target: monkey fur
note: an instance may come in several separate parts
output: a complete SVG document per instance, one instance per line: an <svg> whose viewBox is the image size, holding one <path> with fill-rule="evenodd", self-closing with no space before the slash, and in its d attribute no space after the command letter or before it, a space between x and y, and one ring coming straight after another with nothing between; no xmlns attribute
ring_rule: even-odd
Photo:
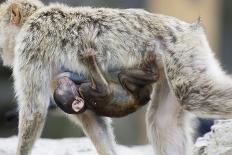
<svg viewBox="0 0 232 155"><path fill-rule="evenodd" d="M87 49L84 53L83 60L88 67L90 74L91 78L91 82L85 83L83 81L81 85L77 85L67 77L63 77L61 76L58 80L58 86L55 90L54 95L54 99L57 105L65 112L71 114L77 114L82 112L86 110L86 108L93 110L96 114L111 117L121 117L129 114L135 111L150 101L150 96L152 89L152 84L158 80L158 72L156 66L154 53L149 53L145 56L144 60L141 65L140 69L133 69L119 72L118 77L122 87L118 86L116 91L115 85L109 84L102 74L97 64L94 53L93 49ZM81 100L80 96L83 98ZM82 81L78 81L79 83Z"/></svg>
<svg viewBox="0 0 232 155"><path fill-rule="evenodd" d="M220 66L209 46L204 30L200 22L188 23L169 16L155 14L139 9L114 9L106 8L74 7L58 4L45 5L39 0L9 0L0 6L0 48L3 64L13 68L14 86L19 107L19 125L17 155L29 155L36 140L41 134L45 122L50 98L55 90L50 90L50 84L54 78L65 70L90 77L88 67L82 63L81 56L84 49L92 48L96 53L96 60L104 76L109 75L110 70L137 68L148 51L154 51L159 71L159 80L154 84L150 103L147 109L146 118L147 134L155 153L159 155L192 155L191 114L203 117L232 118L232 78L226 74ZM99 155L116 155L115 142L109 119L97 115L93 112L87 110L79 115L68 115L70 119L79 124L92 141Z"/></svg>

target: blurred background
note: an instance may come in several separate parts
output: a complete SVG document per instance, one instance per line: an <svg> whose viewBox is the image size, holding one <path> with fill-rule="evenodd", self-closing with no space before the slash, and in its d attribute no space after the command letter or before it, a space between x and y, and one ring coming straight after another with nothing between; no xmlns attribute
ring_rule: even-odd
<svg viewBox="0 0 232 155"><path fill-rule="evenodd" d="M171 0L173 1L167 0L41 0L46 3L55 2L60 2L74 6L92 6L101 7L124 8L142 8L155 13L159 13L177 17L180 19L190 22L196 21L199 16L202 17L204 26L211 46L218 58L222 63L223 68L230 73L232 70L232 61L230 61L230 55L232 58L232 54L230 51L232 48L232 0ZM147 142L145 124L145 118L146 106L135 113L123 118L114 119L113 124L117 141L122 144L129 145L146 144ZM16 106L12 85L11 71L9 69L5 68L0 65L0 137L6 137L17 134L17 119L7 120L5 116L10 110ZM77 137L84 136L84 135L80 128L77 128L66 119L52 110L48 115L48 119L42 137L51 138ZM212 121L208 120L201 120L206 128L209 129L208 125L212 124ZM200 135L205 129L203 128L198 130ZM0 0L1 3L4 0Z"/></svg>

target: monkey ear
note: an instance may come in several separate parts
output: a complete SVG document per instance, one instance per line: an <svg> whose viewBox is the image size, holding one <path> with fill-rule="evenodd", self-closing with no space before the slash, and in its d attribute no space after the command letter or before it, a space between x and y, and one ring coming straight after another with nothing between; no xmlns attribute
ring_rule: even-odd
<svg viewBox="0 0 232 155"><path fill-rule="evenodd" d="M21 20L21 14L19 6L16 4L12 4L10 8L10 23L14 25L19 25Z"/></svg>

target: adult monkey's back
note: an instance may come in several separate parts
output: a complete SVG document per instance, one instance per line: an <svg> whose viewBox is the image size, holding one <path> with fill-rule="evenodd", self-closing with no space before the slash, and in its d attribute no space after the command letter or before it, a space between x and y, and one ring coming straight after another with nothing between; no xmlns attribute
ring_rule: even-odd
<svg viewBox="0 0 232 155"><path fill-rule="evenodd" d="M106 72L111 69L137 67L142 60L143 56L146 51L152 51L156 48L148 43L152 40L164 40L164 48L171 47L176 47L169 51L169 59L164 59L165 69L159 56L160 72L164 74L161 81L156 85L153 100L148 110L148 117L147 122L149 133L149 137L153 143L154 148L156 153L161 155L174 154L180 154L185 155L189 149L190 153L191 140L187 128L188 119L182 108L167 82L172 80L171 76L165 77L165 70L168 75L175 75L179 66L172 61L176 61L177 57L172 57L172 53L181 53L181 62L185 63L185 58L191 59L191 48L186 52L182 47L191 47L190 41L203 41L204 45L200 44L194 54L201 58L202 49L210 53L207 42L204 38L204 34L201 30L200 26L196 24L190 24L177 20L176 18L152 14L142 10L129 9L125 10L81 7L83 8L72 8L61 5L57 5L45 6L37 0L13 0L1 5L0 20L0 34L1 40L0 44L3 49L2 57L5 65L9 65L13 67L14 71L15 87L20 109L19 120L19 141L17 155L25 155L29 154L36 139L41 133L46 116L49 99L49 85L52 79L65 68L73 72L80 73L87 73L84 65L79 62L80 54L86 48L93 48L96 52L97 60L101 68ZM73 119L79 121L86 134L89 136L95 145L99 154L110 155L115 153L114 145L115 145L109 123L104 118L96 116L94 113L88 112L77 116L69 116ZM191 69L182 71L190 76L192 71L191 66L184 66ZM197 59L196 64L199 62L204 63L205 59ZM179 83L172 82L173 86L178 86ZM189 80L183 78L184 82ZM179 78L174 76L173 79ZM162 49L165 51L169 49Z"/></svg>

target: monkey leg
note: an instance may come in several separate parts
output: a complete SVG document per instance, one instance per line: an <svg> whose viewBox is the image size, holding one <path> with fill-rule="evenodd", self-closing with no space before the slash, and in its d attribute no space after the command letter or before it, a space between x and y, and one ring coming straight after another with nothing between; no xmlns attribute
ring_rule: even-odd
<svg viewBox="0 0 232 155"><path fill-rule="evenodd" d="M103 76L96 62L94 52L92 49L88 49L84 51L84 53L82 59L88 68L90 72L91 82L87 83L88 79L84 76L78 75L74 73L66 72L60 74L57 78L57 87L54 92L54 99L58 107L59 107L65 112L71 114L76 114L81 113L85 111L87 106L84 102L90 103L94 104L95 103L101 103L101 105L105 103L110 103L111 97L112 99L111 94L109 86L107 82ZM89 104L88 103L88 107L89 109L91 104ZM80 84L82 84L81 86L80 88ZM83 97L85 101L82 99ZM94 101L92 100L94 97Z"/></svg>
<svg viewBox="0 0 232 155"><path fill-rule="evenodd" d="M108 90L109 92L108 87L109 89L108 83L104 77L100 69L97 64L95 53L93 49L89 48L85 50L82 56L82 59L85 64L88 68L92 83L92 87L93 89L103 91L103 93L109 93Z"/></svg>
<svg viewBox="0 0 232 155"><path fill-rule="evenodd" d="M87 103L91 103L88 105L90 106L93 104L101 104L101 106L105 106L104 105L109 103L112 97L112 93L109 86L108 82L106 80L97 64L94 51L90 48L85 50L82 56L83 63L88 67L89 72L91 80L91 82L89 83L84 83L80 85L79 91L81 95Z"/></svg>
<svg viewBox="0 0 232 155"><path fill-rule="evenodd" d="M152 84L158 80L158 74L155 62L155 58L154 54L147 54L144 61L141 65L140 69L135 69L127 71L123 71L118 74L119 81L123 87L118 87L120 91L113 89L112 84L110 85L106 84L104 77L102 75L94 57L94 54L88 53L86 58L85 54L85 62L88 66L91 76L93 84L89 83L82 84L79 89L81 94L86 102L88 107L94 111L99 115L102 115L112 117L119 117L127 115L137 110L141 106L146 104L150 99L150 95L152 91ZM94 88L90 85L95 86ZM123 92L125 93L118 93Z"/></svg>
<svg viewBox="0 0 232 155"><path fill-rule="evenodd" d="M136 104L142 105L146 104L150 99L150 95L152 91L152 84L153 83L155 82L155 78L153 81L154 82L151 81L151 77L150 77L144 73L143 75L147 77L150 79L146 82L144 81L148 78L141 79L143 78L136 78L128 76L124 74L120 74L119 77L119 78L121 82L122 87L128 91L138 103ZM142 74L138 74L141 75L142 75Z"/></svg>
<svg viewBox="0 0 232 155"><path fill-rule="evenodd" d="M156 63L156 56L154 52L147 52L144 59L139 68L140 69L126 70L125 70L119 73L118 75L119 81L123 87L133 94L140 90L143 86L149 85L157 81L159 77L158 71L158 67Z"/></svg>
<svg viewBox="0 0 232 155"><path fill-rule="evenodd" d="M79 108L78 103L83 100L75 100L75 96L79 97L78 94L84 99L85 103L85 107L92 110L99 115L107 116L112 117L119 117L127 115L135 111L140 107L146 104L150 99L150 95L152 91L152 84L158 80L158 75L157 68L155 60L155 55L150 52L146 55L144 60L139 69L134 69L126 71L125 70L118 73L118 80L122 86L110 84L108 84L100 69L97 64L95 57L94 51L91 49L87 49L84 53L82 59L88 68L90 73L91 82L82 83L80 86L76 85L69 81L67 81L71 79L63 79L64 83L60 82L61 93L55 92L58 93L58 98L54 93L54 97L60 108L67 113L71 113L84 112L78 109ZM63 73L63 76L68 76L74 80L80 80L80 79L76 74L68 73ZM76 92L79 87L79 94ZM85 82L85 78L81 79ZM76 106L77 110L74 109Z"/></svg>
<svg viewBox="0 0 232 155"><path fill-rule="evenodd" d="M56 103L58 107L62 109L65 112L69 114L78 114L83 112L87 109L85 102L89 102L93 102L91 97L88 96L92 96L96 97L94 102L99 103L109 103L111 98L109 92L107 91L100 89L105 87L96 87L99 89L93 89L92 87L92 83L90 82L86 83L86 78L74 73L65 72L60 74L59 74L56 79L57 83L56 85L57 85L53 95L55 103ZM81 96L79 92L80 83L82 83L82 87L80 92L84 92L82 96L84 96L85 100L85 101L81 98Z"/></svg>
<svg viewBox="0 0 232 155"><path fill-rule="evenodd" d="M111 104L110 104L99 110L98 109L98 114L107 115L111 117L119 117L124 116L135 111L139 108L144 105L150 101L150 95L152 91L152 84L156 82L159 78L158 69L156 62L156 57L154 53L155 52L147 52L143 61L139 69L125 70L121 72L118 74L119 82L120 82L122 87L129 93L127 94L123 94L115 93L117 91L112 91L114 92L114 97L112 100ZM97 111L96 109L95 107L95 111ZM110 111L111 113L108 112Z"/></svg>
<svg viewBox="0 0 232 155"><path fill-rule="evenodd" d="M155 52L147 52L145 56L144 60L140 66L140 68L131 70L123 71L118 75L119 80L123 88L124 88L131 93L134 97L138 99L141 104L147 103L150 99L150 95L152 90L152 83L156 82L159 78L158 69L156 62L156 57L154 53Z"/></svg>
<svg viewBox="0 0 232 155"><path fill-rule="evenodd" d="M84 111L86 112L76 115L68 115L68 117L78 125L81 126L84 131L85 134L89 137L96 148L97 152L98 155L117 155L117 152L115 147L116 145L113 134L113 132L111 124L111 120L112 119L99 116L95 113L92 111Z"/></svg>
<svg viewBox="0 0 232 155"><path fill-rule="evenodd" d="M119 85L115 84L116 85L110 84L110 90L112 90L112 93L107 93L107 92L92 88L92 83L90 82L81 84L81 86L75 84L71 80L66 77L60 77L59 83L57 88L54 93L54 99L57 105L65 112L71 114L78 114L82 112L87 108L92 110L99 115L107 116L112 117L119 117L124 116L135 111L142 105L146 104L150 98L146 98L147 96L150 97L151 89L146 88L152 88L148 85L147 87L143 87L142 91L147 90L145 94L143 99L147 100L140 100L129 93L125 90ZM80 104L75 103L77 97L79 97L77 90L80 86L80 93L83 97L85 103L83 111L78 109ZM131 77L127 82L125 77L126 85L127 84L132 86L133 82ZM139 87L141 87L141 83L139 83ZM145 73L144 76L148 76ZM74 78L78 80L78 77ZM149 81L148 83L150 83L150 79ZM74 75L77 76L79 75ZM145 93L140 93L143 94Z"/></svg>
<svg viewBox="0 0 232 155"><path fill-rule="evenodd" d="M101 102L93 102L90 103L91 107L90 107L92 111L93 111L97 114L102 116L115 117L122 117L134 112L139 109L140 106L141 108L141 104L139 104L139 100L132 95L124 89L123 89L121 85L115 84L116 85L111 84L110 86L112 91L112 96L110 100L106 105L102 106ZM104 101L104 97L100 99ZM94 100L95 101L95 97ZM87 104L89 104L88 102Z"/></svg>

